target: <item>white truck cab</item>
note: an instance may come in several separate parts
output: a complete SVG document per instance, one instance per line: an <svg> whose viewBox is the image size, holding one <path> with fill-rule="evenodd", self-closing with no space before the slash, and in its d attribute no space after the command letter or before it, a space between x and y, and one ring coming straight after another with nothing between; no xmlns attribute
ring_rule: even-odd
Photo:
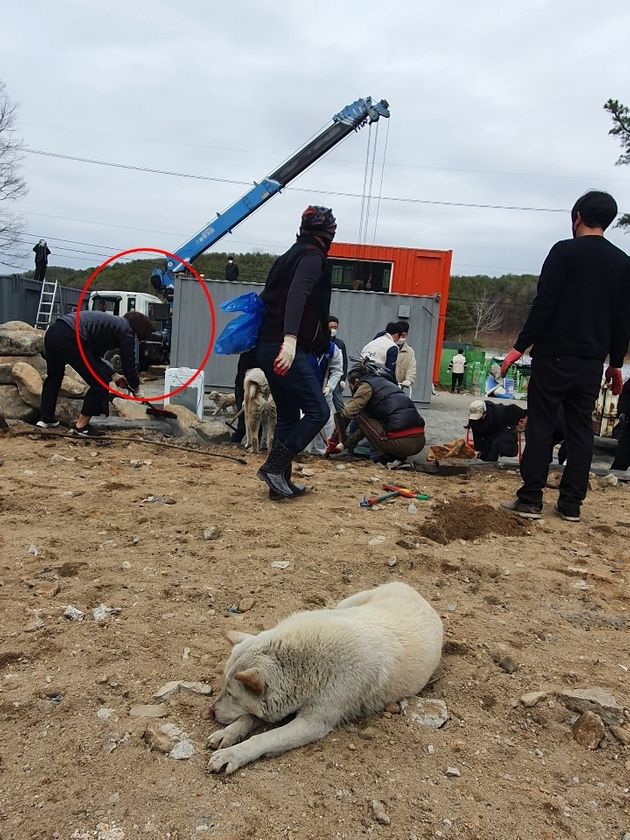
<svg viewBox="0 0 630 840"><path fill-rule="evenodd" d="M134 310L151 317L150 304L162 305L163 301L155 295L142 292L126 291L99 290L90 293L88 305L89 310L108 312L112 314L121 316L130 311Z"/></svg>

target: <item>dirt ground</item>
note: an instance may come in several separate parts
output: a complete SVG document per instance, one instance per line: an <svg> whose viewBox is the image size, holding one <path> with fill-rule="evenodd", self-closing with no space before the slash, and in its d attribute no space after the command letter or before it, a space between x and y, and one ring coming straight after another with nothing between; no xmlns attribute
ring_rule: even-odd
<svg viewBox="0 0 630 840"><path fill-rule="evenodd" d="M455 838L459 840L614 840L630 830L630 750L607 730L602 747L590 751L571 737L574 715L555 697L555 690L600 687L612 693L620 705L630 707L629 489L620 486L591 491L580 525L565 523L548 514L542 523L524 525L494 510L501 499L513 496L517 475L486 471L469 479L400 474L394 476L432 495L431 502L396 501L373 511L360 510L359 500L393 477L368 464L308 461L313 492L297 502L270 503L254 474L258 457L249 457L247 466L135 443L104 448L83 442L0 438L0 625L0 839L7 840L63 840L341 838ZM391 579L403 579L427 597L444 618L445 644L442 665L424 695L445 700L450 717L441 730L422 728L396 709L331 734L319 743L248 766L227 779L207 773L206 737L217 727L208 717L208 698L181 692L166 701L166 717L158 721L129 715L133 705L158 703L152 695L168 680L202 681L218 688L229 647L221 633L230 628L260 631L292 611L319 607ZM181 727L196 750L191 759L178 761L149 748L142 738L145 728L168 722ZM380 799L390 823L378 824L369 802ZM533 690L548 694L529 709L518 698ZM95 622L91 610L102 604L121 610ZM68 604L86 613L81 622L63 616ZM236 609L245 597L255 601L242 615ZM204 539L203 530L218 527L218 539ZM503 659L492 648L503 643ZM153 496L176 502L143 501Z"/></svg>

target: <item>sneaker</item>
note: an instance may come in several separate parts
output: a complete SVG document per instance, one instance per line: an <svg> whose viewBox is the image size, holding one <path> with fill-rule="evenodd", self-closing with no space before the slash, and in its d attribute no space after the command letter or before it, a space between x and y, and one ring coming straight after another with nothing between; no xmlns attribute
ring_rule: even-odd
<svg viewBox="0 0 630 840"><path fill-rule="evenodd" d="M88 424L88 425L80 429L74 426L72 430L72 433L80 437L87 438L98 438L106 436L105 432L94 427Z"/></svg>
<svg viewBox="0 0 630 840"><path fill-rule="evenodd" d="M542 507L536 505L523 503L516 499L517 500L503 501L500 504L500 508L504 510L510 511L515 513L522 518L528 519L537 520L542 518Z"/></svg>
<svg viewBox="0 0 630 840"><path fill-rule="evenodd" d="M42 418L36 422L36 426L42 428L52 428L60 426L60 421L56 418Z"/></svg>
<svg viewBox="0 0 630 840"><path fill-rule="evenodd" d="M571 522L580 522L580 514L579 510L571 512L561 510L556 504L553 509L554 513L561 518L566 521Z"/></svg>

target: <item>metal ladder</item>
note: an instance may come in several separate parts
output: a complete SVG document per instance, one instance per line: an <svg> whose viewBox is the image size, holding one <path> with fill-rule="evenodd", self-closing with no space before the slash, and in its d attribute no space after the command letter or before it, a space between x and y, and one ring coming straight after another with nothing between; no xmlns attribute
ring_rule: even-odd
<svg viewBox="0 0 630 840"><path fill-rule="evenodd" d="M57 300L58 292L58 281L49 281L43 280L42 287L36 316L35 327L41 329L46 330L53 321L53 317L59 308L59 301Z"/></svg>

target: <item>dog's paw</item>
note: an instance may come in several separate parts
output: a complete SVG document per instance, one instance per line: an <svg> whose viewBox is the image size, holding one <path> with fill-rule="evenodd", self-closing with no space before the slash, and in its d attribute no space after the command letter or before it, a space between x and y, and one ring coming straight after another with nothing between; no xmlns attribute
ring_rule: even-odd
<svg viewBox="0 0 630 840"><path fill-rule="evenodd" d="M214 750L230 747L237 743L237 738L229 732L229 727L215 731L209 736L206 743L206 748Z"/></svg>
<svg viewBox="0 0 630 840"><path fill-rule="evenodd" d="M210 759L208 765L209 772L220 772L224 769L226 775L230 775L240 768L245 763L239 753L238 747L233 746L225 749L220 749L215 752Z"/></svg>

